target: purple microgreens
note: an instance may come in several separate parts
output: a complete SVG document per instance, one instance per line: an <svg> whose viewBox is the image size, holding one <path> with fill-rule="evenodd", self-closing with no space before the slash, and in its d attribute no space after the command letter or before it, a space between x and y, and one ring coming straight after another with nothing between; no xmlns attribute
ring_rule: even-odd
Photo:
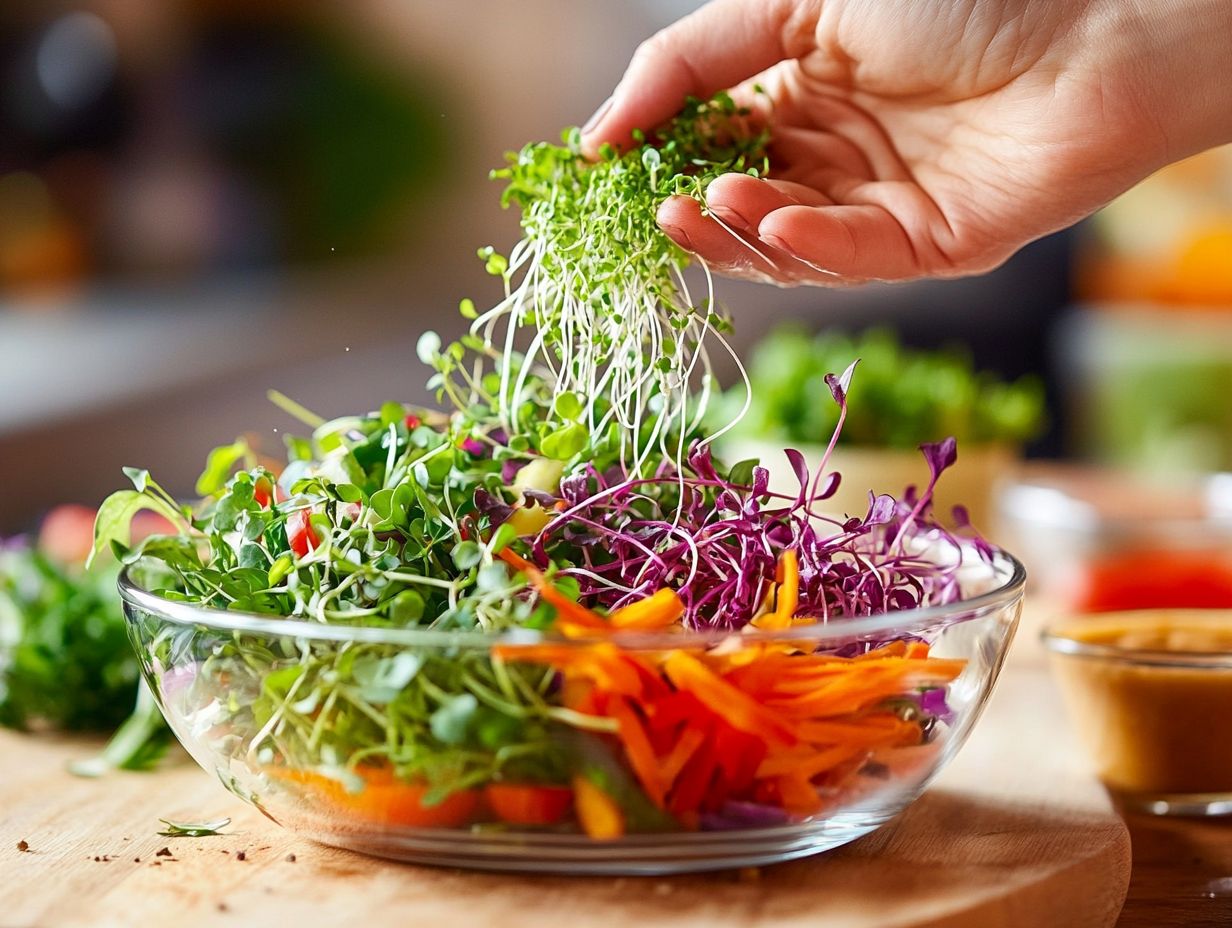
<svg viewBox="0 0 1232 928"><path fill-rule="evenodd" d="M957 442L952 436L941 442L921 444L920 450L924 456L930 471L930 480L924 492L916 501L909 518L904 524L904 528L914 522L930 506L936 484L944 471L955 464L957 460ZM892 546L896 546L905 538L902 530Z"/></svg>
<svg viewBox="0 0 1232 928"><path fill-rule="evenodd" d="M542 567L557 562L560 575L576 579L584 603L613 610L666 587L677 591L685 605L684 624L691 628L741 628L761 612L783 550L797 551L800 576L799 617L827 621L952 602L963 596L957 574L962 558L943 563L919 551L952 544L960 553L963 544L931 519L929 501L939 470L922 497L910 491L901 502L888 495L871 496L867 515L840 521L817 518L810 507L818 500L809 492L790 496L766 490L764 468L755 468L751 485L731 484L719 475L707 447L692 447L683 470L635 480L588 469L562 481L562 495L567 506L533 541L531 555ZM807 469L797 474L803 487L810 485ZM828 480L818 490L823 495L832 488ZM794 470L803 460L788 456Z"/></svg>
<svg viewBox="0 0 1232 928"><path fill-rule="evenodd" d="M848 366L840 377L836 378L833 374L827 374L825 380L835 401L839 407L839 416L827 447L817 468L812 493L813 499L826 498L819 496L819 486L827 465L841 434L847 415L847 395L859 359Z"/></svg>

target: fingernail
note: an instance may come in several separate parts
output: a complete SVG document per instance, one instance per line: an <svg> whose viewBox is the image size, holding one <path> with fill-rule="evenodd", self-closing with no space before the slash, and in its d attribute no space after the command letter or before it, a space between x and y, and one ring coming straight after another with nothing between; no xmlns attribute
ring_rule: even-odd
<svg viewBox="0 0 1232 928"><path fill-rule="evenodd" d="M761 241L770 246L783 252L795 260L800 262L815 271L828 276L839 277L838 273L822 266L807 258L803 257L795 251L781 238L772 234L759 235Z"/></svg>
<svg viewBox="0 0 1232 928"><path fill-rule="evenodd" d="M792 257L798 257L791 248L784 240L777 236L772 234L764 234L759 236L760 240L774 248L782 251Z"/></svg>
<svg viewBox="0 0 1232 928"><path fill-rule="evenodd" d="M744 216L738 210L726 205L714 205L708 207L719 219L743 231L756 233L756 227Z"/></svg>
<svg viewBox="0 0 1232 928"><path fill-rule="evenodd" d="M585 135L594 130L611 108L614 99L614 95L610 95L598 108L582 127L582 134Z"/></svg>
<svg viewBox="0 0 1232 928"><path fill-rule="evenodd" d="M677 226L667 225L660 225L664 232L677 244L686 251L693 252L697 251L689 235L681 228Z"/></svg>

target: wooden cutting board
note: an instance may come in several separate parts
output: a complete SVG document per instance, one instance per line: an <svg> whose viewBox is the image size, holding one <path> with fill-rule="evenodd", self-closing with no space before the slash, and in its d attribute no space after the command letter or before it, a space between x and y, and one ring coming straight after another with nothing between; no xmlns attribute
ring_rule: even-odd
<svg viewBox="0 0 1232 928"><path fill-rule="evenodd" d="M64 772L65 761L91 753L94 744L0 733L0 926L100 926L327 925L540 928L544 926L816 926L831 928L1099 928L1115 923L1128 886L1130 860L1128 832L1084 767L1046 673L1025 636L969 744L931 789L898 819L850 846L818 857L757 870L662 878L576 878L485 874L398 864L319 846L291 836L236 799L185 759L155 774L117 774L102 780L81 780ZM228 835L198 839L158 837L159 817L198 821L231 816Z"/></svg>

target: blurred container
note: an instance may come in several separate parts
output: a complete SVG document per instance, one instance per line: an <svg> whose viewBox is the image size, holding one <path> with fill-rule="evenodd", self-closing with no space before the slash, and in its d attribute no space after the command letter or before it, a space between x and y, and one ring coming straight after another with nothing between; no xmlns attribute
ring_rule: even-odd
<svg viewBox="0 0 1232 928"><path fill-rule="evenodd" d="M1056 334L1058 368L1065 373L1065 389L1074 449L1102 462L1151 473L1188 474L1232 469L1232 314L1193 310L1181 311L1141 305L1084 307L1063 320Z"/></svg>
<svg viewBox="0 0 1232 928"><path fill-rule="evenodd" d="M1061 622L1042 636L1077 729L1090 751L1100 778L1120 804L1135 811L1167 815L1232 815L1232 611L1147 610Z"/></svg>
<svg viewBox="0 0 1232 928"><path fill-rule="evenodd" d="M1232 309L1232 146L1222 146L1165 168L1111 203L1095 217L1090 227L1093 233L1078 262L1076 283L1082 298L1089 301L1183 306L1207 309Z"/></svg>
<svg viewBox="0 0 1232 928"><path fill-rule="evenodd" d="M1223 146L1169 166L1114 201L1093 219L1075 271L1077 292L1084 305L1057 331L1057 369L1069 373L1068 398L1073 449L1108 463L1149 471L1192 472L1232 469L1232 295L1232 146Z"/></svg>
<svg viewBox="0 0 1232 928"><path fill-rule="evenodd" d="M1188 478L1148 480L1127 472L1051 464L1030 466L1019 479L1006 482L996 492L995 540L1020 553L1030 570L1035 590L1066 608L1083 613L1155 607L1232 608L1232 473Z"/></svg>

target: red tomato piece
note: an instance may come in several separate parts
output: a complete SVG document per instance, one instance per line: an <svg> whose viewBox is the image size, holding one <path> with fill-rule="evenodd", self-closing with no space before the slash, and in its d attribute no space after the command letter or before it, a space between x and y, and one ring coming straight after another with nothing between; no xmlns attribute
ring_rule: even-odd
<svg viewBox="0 0 1232 928"><path fill-rule="evenodd" d="M485 789L485 799L490 809L501 821L511 824L531 826L548 826L558 824L567 817L573 807L573 791L570 787L501 783L491 783Z"/></svg>
<svg viewBox="0 0 1232 928"><path fill-rule="evenodd" d="M299 557L303 557L320 544L321 540L310 521L311 511L307 509L293 511L289 516L286 525L289 544L293 552Z"/></svg>

